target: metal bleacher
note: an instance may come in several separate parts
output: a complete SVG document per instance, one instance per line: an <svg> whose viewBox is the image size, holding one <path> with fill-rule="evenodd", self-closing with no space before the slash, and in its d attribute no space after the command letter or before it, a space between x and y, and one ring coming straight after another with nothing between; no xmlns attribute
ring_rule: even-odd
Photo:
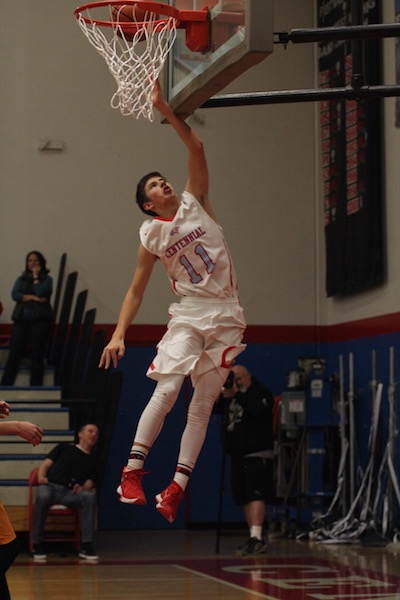
<svg viewBox="0 0 400 600"><path fill-rule="evenodd" d="M31 421L41 426L44 431L42 442L35 448L17 436L0 436L0 497L16 531L28 531L28 481L31 470L40 464L51 449L60 442L74 442L80 426L88 421L98 423L100 434L97 454L105 467L115 415L123 379L122 371L107 372L99 371L97 366L105 340L105 329L94 330L96 309L85 310L87 290L78 294L71 324L69 323L78 273L74 272L68 276L62 293L66 261L66 255L62 254L53 307L55 320L48 347L44 385L39 387L29 387L29 362L24 362L21 366L14 386L0 386L0 400L6 400L10 406L10 419ZM0 348L0 377L6 360L8 348L6 341ZM57 321L58 304L60 304L60 316Z"/></svg>

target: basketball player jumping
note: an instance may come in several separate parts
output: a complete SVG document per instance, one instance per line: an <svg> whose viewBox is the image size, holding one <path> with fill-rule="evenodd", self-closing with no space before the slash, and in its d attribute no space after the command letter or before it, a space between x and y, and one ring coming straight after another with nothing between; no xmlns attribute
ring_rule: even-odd
<svg viewBox="0 0 400 600"><path fill-rule="evenodd" d="M191 375L194 391L189 407L186 426L181 439L177 467L172 483L156 497L156 508L170 522L174 521L181 500L204 441L211 412L235 357L245 349L242 339L246 324L238 296L236 275L226 243L208 199L208 170L202 141L186 122L172 112L157 83L153 96L153 105L173 127L188 149L188 179L180 200L168 181L159 172L152 172L141 179L137 187L137 202L141 210L152 217L141 225L137 267L121 308L117 325L110 341L103 352L98 366L107 368L123 357L125 350L124 340L126 331L137 313L156 260L160 260L165 267L175 294L181 297L180 302L170 305L168 330L157 346L157 354L146 374L157 382L155 390L140 418L128 461L123 471L121 483L117 490L121 502L141 505L146 504L142 483L144 461L161 429L166 416L174 406L185 377Z"/></svg>

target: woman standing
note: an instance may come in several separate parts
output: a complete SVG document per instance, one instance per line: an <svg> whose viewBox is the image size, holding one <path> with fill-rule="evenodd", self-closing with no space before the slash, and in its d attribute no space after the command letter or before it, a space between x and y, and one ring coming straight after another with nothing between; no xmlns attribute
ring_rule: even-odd
<svg viewBox="0 0 400 600"><path fill-rule="evenodd" d="M25 346L29 341L29 351L31 362L30 386L39 386L43 385L44 361L45 350L53 314L50 304L50 299L52 291L52 278L48 275L49 271L46 267L46 261L43 255L37 251L32 251L27 255L25 270L17 279L13 287L11 296L16 303L12 316L13 324L11 333L8 358L0 385L13 385L15 380L18 369L24 353Z"/></svg>

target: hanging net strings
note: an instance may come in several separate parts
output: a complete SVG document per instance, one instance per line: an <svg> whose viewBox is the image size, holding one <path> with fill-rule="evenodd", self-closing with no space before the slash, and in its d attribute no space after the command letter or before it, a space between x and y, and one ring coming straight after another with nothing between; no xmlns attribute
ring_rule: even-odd
<svg viewBox="0 0 400 600"><path fill-rule="evenodd" d="M135 25L130 34L124 30L119 19L120 10L113 17L109 5L111 26L105 28L108 36L102 30L91 16L89 9L85 19L80 13L77 20L81 29L89 41L104 59L117 84L117 89L111 99L111 105L114 110L118 108L123 116L133 116L136 120L141 116L152 122L154 118L152 99L154 86L164 65L169 52L176 40L176 18L170 17L161 20L157 19L155 13L147 12L142 22L134 21Z"/></svg>

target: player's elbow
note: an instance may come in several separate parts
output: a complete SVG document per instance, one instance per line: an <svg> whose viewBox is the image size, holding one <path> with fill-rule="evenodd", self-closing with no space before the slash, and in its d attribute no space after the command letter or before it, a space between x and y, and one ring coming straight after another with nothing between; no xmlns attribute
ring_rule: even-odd
<svg viewBox="0 0 400 600"><path fill-rule="evenodd" d="M203 142L197 135L195 141L193 148L193 150L196 154L205 156L205 151Z"/></svg>
<svg viewBox="0 0 400 600"><path fill-rule="evenodd" d="M190 136L188 142L188 146L190 150L190 152L197 155L198 154L204 154L205 153L203 141L202 140L194 130L191 130Z"/></svg>

